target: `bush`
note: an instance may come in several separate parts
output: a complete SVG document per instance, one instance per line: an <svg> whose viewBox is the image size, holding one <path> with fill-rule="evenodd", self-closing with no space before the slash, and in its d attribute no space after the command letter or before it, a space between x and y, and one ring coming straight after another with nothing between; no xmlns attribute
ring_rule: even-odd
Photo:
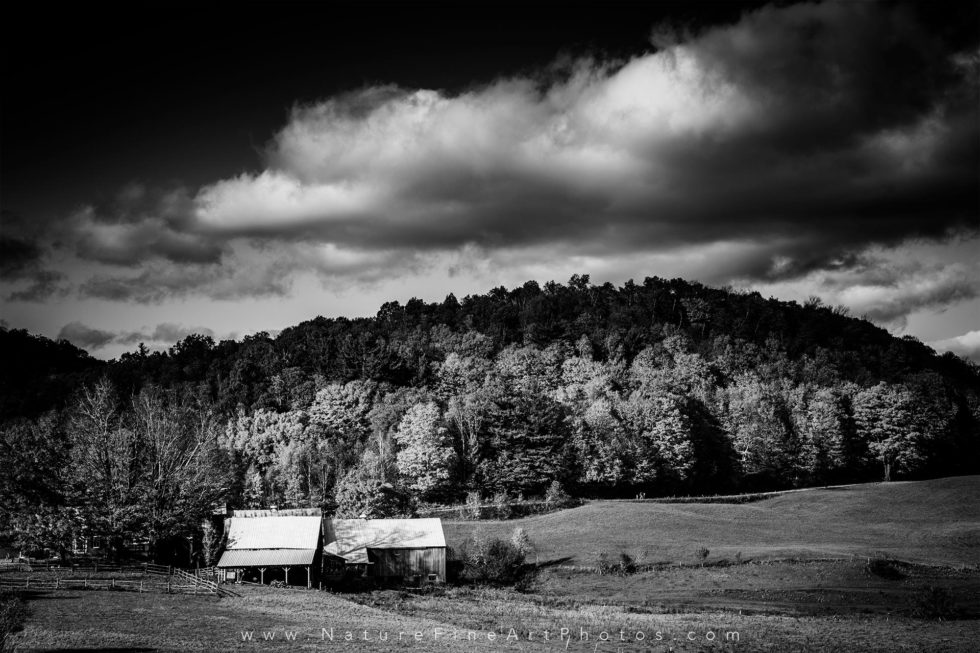
<svg viewBox="0 0 980 653"><path fill-rule="evenodd" d="M482 500L479 491L473 490L466 494L466 504L470 518L475 519L479 519L481 515L481 508L480 508Z"/></svg>
<svg viewBox="0 0 980 653"><path fill-rule="evenodd" d="M597 557L596 564L596 569L600 576L615 572L615 565L611 562L609 560L605 552L600 552Z"/></svg>
<svg viewBox="0 0 980 653"><path fill-rule="evenodd" d="M620 561L618 567L618 574L622 576L631 575L637 572L637 565L633 557L623 551L620 555Z"/></svg>
<svg viewBox="0 0 980 653"><path fill-rule="evenodd" d="M624 576L631 575L637 572L639 568L634 558L625 552L620 552L618 562L613 563L603 551L597 556L596 569L600 575L613 574L620 576Z"/></svg>
<svg viewBox="0 0 980 653"><path fill-rule="evenodd" d="M8 636L20 629L27 614L26 606L22 600L14 594L10 593L0 593L0 650L4 649Z"/></svg>
<svg viewBox="0 0 980 653"><path fill-rule="evenodd" d="M563 506L571 502L571 498L558 480L554 480L549 486L546 492L545 501L550 504L553 504L557 506Z"/></svg>
<svg viewBox="0 0 980 653"><path fill-rule="evenodd" d="M472 540L466 543L461 553L463 560L463 576L468 580L476 582L495 584L512 584L519 580L524 572L525 554L512 543L495 538L489 540L475 535Z"/></svg>
<svg viewBox="0 0 980 653"><path fill-rule="evenodd" d="M510 518L511 514L510 498L505 491L498 491L493 498L493 503L497 513L496 517L499 519L506 519Z"/></svg>
<svg viewBox="0 0 980 653"><path fill-rule="evenodd" d="M518 527L514 529L511 538L511 544L521 552L525 557L534 551L534 545L524 528Z"/></svg>
<svg viewBox="0 0 980 653"><path fill-rule="evenodd" d="M696 552L696 556L700 562L701 566L703 567L705 561L710 553L709 549L702 545L697 548Z"/></svg>

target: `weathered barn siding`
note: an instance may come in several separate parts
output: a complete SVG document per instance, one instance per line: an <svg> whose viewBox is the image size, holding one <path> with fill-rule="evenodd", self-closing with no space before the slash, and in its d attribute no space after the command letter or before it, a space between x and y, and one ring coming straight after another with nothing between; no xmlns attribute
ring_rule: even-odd
<svg viewBox="0 0 980 653"><path fill-rule="evenodd" d="M444 547L431 547L433 548L375 549L368 549L368 556L373 565L369 573L377 577L391 577L404 578L419 575L423 580L430 574L436 574L441 582L446 580L446 551Z"/></svg>

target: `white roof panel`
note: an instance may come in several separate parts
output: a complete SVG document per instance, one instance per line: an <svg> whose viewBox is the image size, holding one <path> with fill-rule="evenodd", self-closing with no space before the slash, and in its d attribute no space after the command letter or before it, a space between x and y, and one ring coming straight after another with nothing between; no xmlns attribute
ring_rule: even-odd
<svg viewBox="0 0 980 653"><path fill-rule="evenodd" d="M423 519L326 519L324 552L341 557L352 563L367 562L366 549L417 548L437 548L446 546L441 520L437 518Z"/></svg>
<svg viewBox="0 0 980 653"><path fill-rule="evenodd" d="M228 520L228 538L226 550L258 549L316 549L318 545L322 518L318 516L264 516L262 517L233 517Z"/></svg>

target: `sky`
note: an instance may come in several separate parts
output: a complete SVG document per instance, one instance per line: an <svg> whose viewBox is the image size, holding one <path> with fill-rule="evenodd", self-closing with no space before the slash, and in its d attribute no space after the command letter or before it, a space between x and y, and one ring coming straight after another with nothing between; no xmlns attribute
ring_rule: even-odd
<svg viewBox="0 0 980 653"><path fill-rule="evenodd" d="M813 295L891 330L980 362L980 16L977 3L846 2L367 3L141 3L127 9L93 6L66 9L52 22L44 7L32 10L4 43L0 196L0 325L66 339L106 360L144 344L160 350L195 332L222 339L281 329L318 316L372 316L385 301L430 300L589 274L594 283L678 277L802 302Z"/></svg>

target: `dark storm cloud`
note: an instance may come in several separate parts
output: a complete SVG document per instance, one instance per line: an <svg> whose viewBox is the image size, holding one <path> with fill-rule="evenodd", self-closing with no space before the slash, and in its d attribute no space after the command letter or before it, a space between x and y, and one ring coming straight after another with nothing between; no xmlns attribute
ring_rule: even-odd
<svg viewBox="0 0 980 653"><path fill-rule="evenodd" d="M197 213L202 230L215 234L289 239L311 238L348 247L444 250L470 243L492 248L575 242L579 252L600 255L740 239L779 242L742 274L762 279L805 274L875 243L892 244L914 236L942 238L951 230L974 228L978 205L975 55L949 52L905 11L868 3L826 3L759 10L733 26L713 29L617 66L585 59L571 64L559 81L508 79L452 97L436 92L374 87L299 108L270 147L268 171L215 183L198 194Z"/></svg>
<svg viewBox="0 0 980 653"><path fill-rule="evenodd" d="M87 206L76 212L60 232L66 243L80 258L116 266L138 266L153 258L178 263L218 263L225 247L220 242L202 237L195 232L191 216L193 203L186 188L149 188L140 184L131 184L122 190L112 201L99 205Z"/></svg>
<svg viewBox="0 0 980 653"><path fill-rule="evenodd" d="M18 288L7 295L8 299L18 301L41 301L64 291L62 284L65 278L64 273L48 268L45 263L46 251L45 247L21 217L4 210L1 224L3 233L0 233L0 280L14 285Z"/></svg>
<svg viewBox="0 0 980 653"><path fill-rule="evenodd" d="M14 279L19 278L40 261L41 255L41 248L37 244L21 239L5 236L0 236L0 279Z"/></svg>
<svg viewBox="0 0 980 653"><path fill-rule="evenodd" d="M858 270L868 247L897 245L913 238L947 239L952 234L976 234L980 200L980 127L976 118L980 54L975 37L952 46L905 8L875 3L829 2L765 8L745 15L738 23L691 33L655 29L654 51L622 61L565 60L540 73L501 79L455 94L385 85L364 88L297 107L265 152L265 169L210 183L195 192L179 188L155 191L135 184L104 205L79 210L59 237L78 257L108 266L80 285L82 296L152 303L192 293L224 298L286 294L298 272L352 280L395 279L429 259L464 256L474 250L493 260L575 257L612 269L617 261L717 250L721 255L703 258L694 276L719 284L732 280L770 282ZM960 284L876 309L884 318L916 303L926 305L967 296Z"/></svg>

